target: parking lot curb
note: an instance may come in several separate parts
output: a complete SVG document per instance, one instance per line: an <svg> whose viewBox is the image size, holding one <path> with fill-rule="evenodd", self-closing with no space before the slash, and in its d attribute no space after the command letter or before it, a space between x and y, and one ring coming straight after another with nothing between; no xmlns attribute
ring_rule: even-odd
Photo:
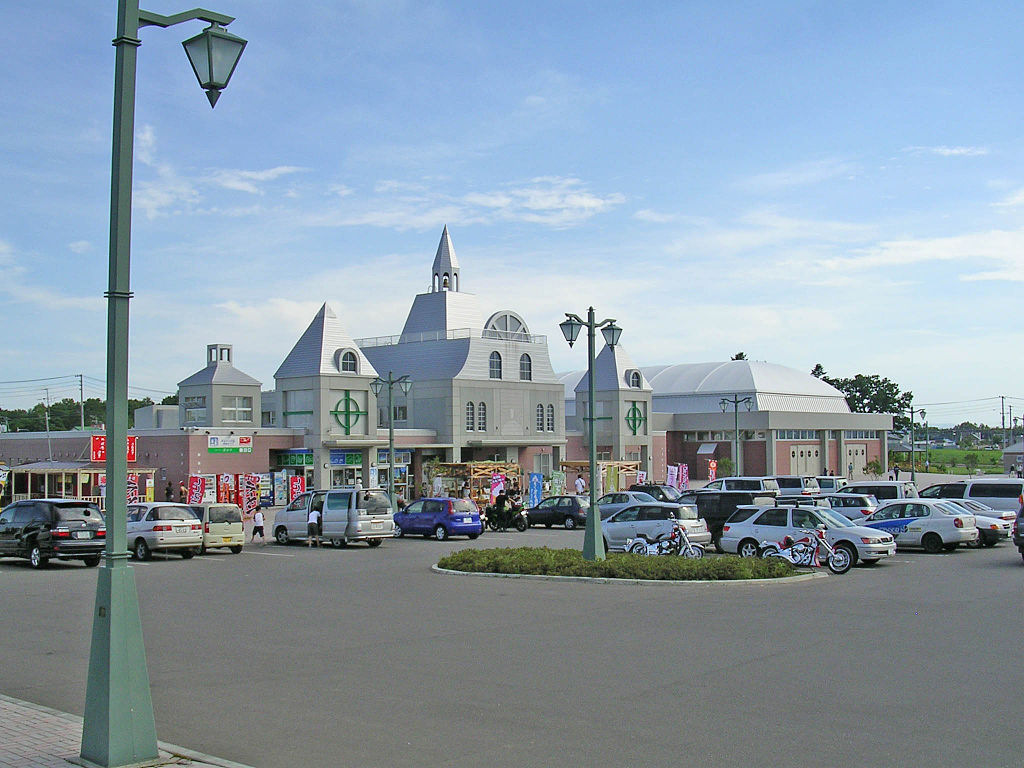
<svg viewBox="0 0 1024 768"><path fill-rule="evenodd" d="M733 585L766 586L778 583L790 584L820 578L827 578L828 574L824 572L803 573L795 576L769 579L692 580L661 580L625 579L602 577L565 576L549 575L495 573L491 572L468 572L441 568L437 565L432 565L431 570L437 573L448 575L469 576L496 578L596 583L619 585L658 586L709 585Z"/></svg>

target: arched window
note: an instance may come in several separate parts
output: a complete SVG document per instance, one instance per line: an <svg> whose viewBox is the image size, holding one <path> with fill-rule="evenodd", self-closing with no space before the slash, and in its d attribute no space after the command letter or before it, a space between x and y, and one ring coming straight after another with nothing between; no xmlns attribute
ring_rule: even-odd
<svg viewBox="0 0 1024 768"><path fill-rule="evenodd" d="M442 289L446 291L450 289L449 280L449 274L445 273L442 279Z"/></svg>
<svg viewBox="0 0 1024 768"><path fill-rule="evenodd" d="M520 373L519 371L520 380L528 381L532 380L532 361L529 355L524 353L520 358Z"/></svg>
<svg viewBox="0 0 1024 768"><path fill-rule="evenodd" d="M489 363L489 378L494 379L502 379L502 361L501 356L496 350L490 354Z"/></svg>
<svg viewBox="0 0 1024 768"><path fill-rule="evenodd" d="M642 385L642 379L641 375L639 371L633 371L630 375L630 387L639 389Z"/></svg>
<svg viewBox="0 0 1024 768"><path fill-rule="evenodd" d="M486 431L487 427L487 411L486 404L482 402L478 404L477 431Z"/></svg>
<svg viewBox="0 0 1024 768"><path fill-rule="evenodd" d="M475 410L473 402L468 402L466 406L466 431L474 431L475 425Z"/></svg>
<svg viewBox="0 0 1024 768"><path fill-rule="evenodd" d="M539 433L544 431L544 406L538 403L536 411L536 429Z"/></svg>
<svg viewBox="0 0 1024 768"><path fill-rule="evenodd" d="M348 351L342 355L340 370L343 372L357 373L357 358L354 352Z"/></svg>
<svg viewBox="0 0 1024 768"><path fill-rule="evenodd" d="M547 429L550 433L555 431L555 419L554 408L552 404L547 405Z"/></svg>

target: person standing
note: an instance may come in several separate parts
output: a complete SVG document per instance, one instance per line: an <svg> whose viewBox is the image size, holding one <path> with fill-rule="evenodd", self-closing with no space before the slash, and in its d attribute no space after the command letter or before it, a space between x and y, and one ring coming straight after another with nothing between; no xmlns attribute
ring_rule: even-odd
<svg viewBox="0 0 1024 768"><path fill-rule="evenodd" d="M893 469L893 477L894 481L898 481L899 479L899 475L900 469L898 465L899 464L894 464Z"/></svg>
<svg viewBox="0 0 1024 768"><path fill-rule="evenodd" d="M254 522L251 539L251 543L254 543L256 536L259 535L261 539L261 545L265 546L266 540L264 530L264 516L260 505L257 506L254 517Z"/></svg>
<svg viewBox="0 0 1024 768"><path fill-rule="evenodd" d="M585 492L586 484L582 476L583 475L578 474L575 482L576 494L581 495Z"/></svg>
<svg viewBox="0 0 1024 768"><path fill-rule="evenodd" d="M169 502L173 501L173 487L170 481L168 481L165 490L165 501Z"/></svg>
<svg viewBox="0 0 1024 768"><path fill-rule="evenodd" d="M319 522L319 511L311 507L307 516L307 547L313 547L315 539L315 546L320 547Z"/></svg>
<svg viewBox="0 0 1024 768"><path fill-rule="evenodd" d="M184 503L186 500L186 488L184 482L180 480L179 485L179 499L178 499L180 503Z"/></svg>

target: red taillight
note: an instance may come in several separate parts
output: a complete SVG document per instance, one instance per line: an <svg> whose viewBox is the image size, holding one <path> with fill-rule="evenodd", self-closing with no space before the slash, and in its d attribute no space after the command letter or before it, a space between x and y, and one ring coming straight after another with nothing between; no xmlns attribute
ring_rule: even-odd
<svg viewBox="0 0 1024 768"><path fill-rule="evenodd" d="M204 526L204 530L205 534L210 532L210 526L209 522L206 522Z"/></svg>
<svg viewBox="0 0 1024 768"><path fill-rule="evenodd" d="M728 532L730 529L731 528L727 525L724 525L722 529L723 532Z"/></svg>
<svg viewBox="0 0 1024 768"><path fill-rule="evenodd" d="M961 528L964 526L963 519L959 517L955 517L953 522L954 526L954 527Z"/></svg>
<svg viewBox="0 0 1024 768"><path fill-rule="evenodd" d="M190 528L194 531L199 531L201 527L199 523L193 523ZM208 523L207 525L206 532L209 532Z"/></svg>
<svg viewBox="0 0 1024 768"><path fill-rule="evenodd" d="M156 525L152 528L154 532L168 532L172 530L172 526L168 525Z"/></svg>
<svg viewBox="0 0 1024 768"><path fill-rule="evenodd" d="M101 537L105 537L105 528L102 528L97 530L96 534L97 538Z"/></svg>
<svg viewBox="0 0 1024 768"><path fill-rule="evenodd" d="M70 538L70 533L69 529L65 528L55 528L51 530L51 535L56 538Z"/></svg>
<svg viewBox="0 0 1024 768"><path fill-rule="evenodd" d="M872 511L869 509L861 509L860 511L862 515L866 516L870 515Z"/></svg>

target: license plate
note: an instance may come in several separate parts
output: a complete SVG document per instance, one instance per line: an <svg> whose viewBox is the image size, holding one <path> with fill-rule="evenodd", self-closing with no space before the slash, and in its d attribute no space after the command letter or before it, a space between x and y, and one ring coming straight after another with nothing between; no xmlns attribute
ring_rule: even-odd
<svg viewBox="0 0 1024 768"><path fill-rule="evenodd" d="M472 523L472 518L463 518L462 521L464 524L468 524Z"/></svg>
<svg viewBox="0 0 1024 768"><path fill-rule="evenodd" d="M372 522L371 524L371 528L374 529L381 529L382 527L382 522Z"/></svg>
<svg viewBox="0 0 1024 768"><path fill-rule="evenodd" d="M75 539L87 539L91 538L91 532L87 531L75 531L73 534Z"/></svg>
<svg viewBox="0 0 1024 768"><path fill-rule="evenodd" d="M175 526L174 529L175 533L188 533L189 529L187 526Z"/></svg>
<svg viewBox="0 0 1024 768"><path fill-rule="evenodd" d="M230 542L232 541L232 537L228 536L224 536L226 537L222 537L222 541L225 542Z"/></svg>

